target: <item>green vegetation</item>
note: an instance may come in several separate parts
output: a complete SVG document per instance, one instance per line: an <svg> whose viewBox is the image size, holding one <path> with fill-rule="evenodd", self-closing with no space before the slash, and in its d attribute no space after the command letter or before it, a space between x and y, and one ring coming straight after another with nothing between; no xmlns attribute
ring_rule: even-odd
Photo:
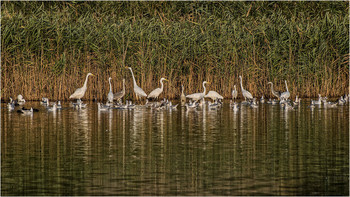
<svg viewBox="0 0 350 197"><path fill-rule="evenodd" d="M179 97L180 85L184 83L186 94L202 90L201 84L204 79L213 83L208 88L229 97L234 84L239 84L238 76L242 75L245 88L255 96L270 95L268 81L274 82L276 90L285 90L283 80L287 80L292 96L313 97L319 93L331 97L345 94L349 89L349 17L348 2L2 2L1 53L2 68L1 79L2 99L22 93L26 99L39 99L44 96L53 99L67 99L76 88L82 86L85 75L90 71L98 76L90 79L85 99L105 99L108 92L108 76L112 77L114 92L121 90L123 76L127 81L127 97L133 97L130 72L123 66L132 66L139 85L148 93L158 86L160 77L166 77L170 80L165 86L165 96L169 98Z"/></svg>

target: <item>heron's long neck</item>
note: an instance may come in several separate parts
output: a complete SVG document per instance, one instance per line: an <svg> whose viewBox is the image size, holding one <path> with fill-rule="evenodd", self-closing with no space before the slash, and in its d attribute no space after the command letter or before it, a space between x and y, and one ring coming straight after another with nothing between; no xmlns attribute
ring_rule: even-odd
<svg viewBox="0 0 350 197"><path fill-rule="evenodd" d="M206 92L205 82L204 84L203 82L203 87L204 89L203 94L207 93Z"/></svg>
<svg viewBox="0 0 350 197"><path fill-rule="evenodd" d="M271 91L274 92L275 92L273 88L273 83L271 83Z"/></svg>
<svg viewBox="0 0 350 197"><path fill-rule="evenodd" d="M244 90L242 83L242 78L240 78L240 81L241 89Z"/></svg>
<svg viewBox="0 0 350 197"><path fill-rule="evenodd" d="M83 86L85 89L87 86L87 85L89 74L88 76L87 74L86 79Z"/></svg>
<svg viewBox="0 0 350 197"><path fill-rule="evenodd" d="M287 92L289 92L288 89L287 82L285 81L286 88Z"/></svg>
<svg viewBox="0 0 350 197"><path fill-rule="evenodd" d="M136 82L132 69L130 69L133 79L134 86L138 85L136 83Z"/></svg>
<svg viewBox="0 0 350 197"><path fill-rule="evenodd" d="M125 81L123 79L123 92L125 92Z"/></svg>
<svg viewBox="0 0 350 197"><path fill-rule="evenodd" d="M182 85L182 95L184 95L184 89Z"/></svg>
<svg viewBox="0 0 350 197"><path fill-rule="evenodd" d="M161 86L161 91L163 91L163 80L160 80Z"/></svg>
<svg viewBox="0 0 350 197"><path fill-rule="evenodd" d="M109 78L110 91L111 93L112 91L112 87L110 79Z"/></svg>

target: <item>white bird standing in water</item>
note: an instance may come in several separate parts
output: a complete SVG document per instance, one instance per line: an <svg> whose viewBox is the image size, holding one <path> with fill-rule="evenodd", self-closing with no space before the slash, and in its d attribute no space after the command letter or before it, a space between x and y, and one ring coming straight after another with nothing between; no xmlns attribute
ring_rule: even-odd
<svg viewBox="0 0 350 197"><path fill-rule="evenodd" d="M287 92L283 92L280 96L281 99L286 100L290 97L290 94L288 90L287 82L285 79L286 91Z"/></svg>
<svg viewBox="0 0 350 197"><path fill-rule="evenodd" d="M236 89L236 85L234 85L234 90L232 92L232 99L235 100L236 100L238 95L238 91Z"/></svg>
<svg viewBox="0 0 350 197"><path fill-rule="evenodd" d="M163 78L162 78L160 80L161 87L159 88L154 89L147 97L148 98L153 98L158 99L159 95L163 92L163 79L164 81L168 81L167 79Z"/></svg>
<svg viewBox="0 0 350 197"><path fill-rule="evenodd" d="M203 93L194 93L186 96L186 98L189 98L195 101L199 101L200 100L205 96L206 90L205 84L207 83L210 84L210 82L204 81L202 84L204 89Z"/></svg>
<svg viewBox="0 0 350 197"><path fill-rule="evenodd" d="M243 88L242 82L242 78L243 77L239 76L240 80L241 90L242 90L242 94L246 101L248 98L248 100L252 100L253 98L252 94L248 91Z"/></svg>
<svg viewBox="0 0 350 197"><path fill-rule="evenodd" d="M94 76L96 76L91 73L88 73L85 80L83 87L76 89L74 93L72 95L71 94L69 98L72 99L76 99L80 100L84 95L87 89L87 86L88 78L90 75Z"/></svg>
<svg viewBox="0 0 350 197"><path fill-rule="evenodd" d="M112 90L111 79L113 78L109 77L109 84L110 88L109 92L107 96L108 100L109 103L113 103L113 100L114 96Z"/></svg>
<svg viewBox="0 0 350 197"><path fill-rule="evenodd" d="M139 97L147 97L147 95L136 83L136 81L131 67L125 67L130 70L132 75L134 88L134 91L136 95L137 100Z"/></svg>

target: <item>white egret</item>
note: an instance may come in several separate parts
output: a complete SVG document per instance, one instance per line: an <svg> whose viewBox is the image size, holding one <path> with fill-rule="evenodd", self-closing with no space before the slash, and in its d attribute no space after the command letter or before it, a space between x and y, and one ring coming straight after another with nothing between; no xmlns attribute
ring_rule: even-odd
<svg viewBox="0 0 350 197"><path fill-rule="evenodd" d="M234 90L232 92L232 99L236 100L236 99L238 95L238 91L236 89L236 85L234 85Z"/></svg>
<svg viewBox="0 0 350 197"><path fill-rule="evenodd" d="M268 82L268 84L271 84L271 90L272 94L278 98L279 101L280 99L281 93L279 91L275 91L273 88L273 83L272 82Z"/></svg>
<svg viewBox="0 0 350 197"><path fill-rule="evenodd" d="M163 92L163 79L164 81L168 81L167 79L163 78L162 78L160 80L161 87L159 88L154 89L147 97L148 98L153 98L158 99L159 95Z"/></svg>
<svg viewBox="0 0 350 197"><path fill-rule="evenodd" d="M205 96L206 90L205 84L207 83L210 84L210 82L204 81L202 84L204 89L203 93L194 93L186 96L186 98L189 98L195 101L199 101L200 100Z"/></svg>
<svg viewBox="0 0 350 197"><path fill-rule="evenodd" d="M80 100L84 95L87 89L87 86L88 78L90 75L94 76L96 76L91 73L88 73L85 80L83 87L76 89L74 93L72 95L71 94L69 98L72 99L76 99Z"/></svg>
<svg viewBox="0 0 350 197"><path fill-rule="evenodd" d="M240 80L241 90L242 90L242 94L246 101L248 98L248 100L252 100L253 98L252 94L248 91L243 88L242 82L242 78L243 77L239 76Z"/></svg>
<svg viewBox="0 0 350 197"><path fill-rule="evenodd" d="M223 99L223 96L222 96L218 93L215 91L209 91L208 94L205 95L205 98L209 98L213 100L214 101L218 99Z"/></svg>
<svg viewBox="0 0 350 197"><path fill-rule="evenodd" d="M112 90L111 79L113 78L109 77L109 83L110 89L108 94L107 97L109 103L113 103L113 100L114 96Z"/></svg>
<svg viewBox="0 0 350 197"><path fill-rule="evenodd" d="M286 92L281 93L280 98L286 100L290 97L290 92L288 90L287 82L285 79L286 91Z"/></svg>
<svg viewBox="0 0 350 197"><path fill-rule="evenodd" d="M136 83L136 81L131 67L125 67L130 70L132 75L134 87L134 91L136 95L137 100L138 98L139 97L147 97L147 95Z"/></svg>
<svg viewBox="0 0 350 197"><path fill-rule="evenodd" d="M119 101L124 97L125 93L125 79L123 79L123 87L122 91L118 92L114 94L114 100L117 100L117 102L121 102Z"/></svg>

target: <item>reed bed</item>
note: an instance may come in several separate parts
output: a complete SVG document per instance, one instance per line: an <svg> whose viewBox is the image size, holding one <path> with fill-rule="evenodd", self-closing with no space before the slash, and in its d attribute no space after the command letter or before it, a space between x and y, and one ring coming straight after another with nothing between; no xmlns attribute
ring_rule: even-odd
<svg viewBox="0 0 350 197"><path fill-rule="evenodd" d="M1 98L23 94L27 100L38 100L42 97L48 97L54 100L66 100L76 88L81 87L88 71L97 76L90 78L84 99L92 99L105 100L109 90L108 77L112 77L113 92L120 91L122 87L122 78L126 78L127 98L134 99L131 76L125 66L132 66L138 84L148 93L159 86L159 79L164 76L170 80L166 82L163 96L176 99L181 93L180 86L184 85L186 94L202 91L202 80L210 81L209 90L214 90L229 98L234 85L239 86L239 75L243 76L243 86L258 98L262 95L271 96L268 81L274 82L276 90L285 91L284 80L288 80L288 85L292 96L315 97L320 93L325 96L336 97L349 92L349 11L347 2L2 2L1 13L2 20L1 35Z"/></svg>

